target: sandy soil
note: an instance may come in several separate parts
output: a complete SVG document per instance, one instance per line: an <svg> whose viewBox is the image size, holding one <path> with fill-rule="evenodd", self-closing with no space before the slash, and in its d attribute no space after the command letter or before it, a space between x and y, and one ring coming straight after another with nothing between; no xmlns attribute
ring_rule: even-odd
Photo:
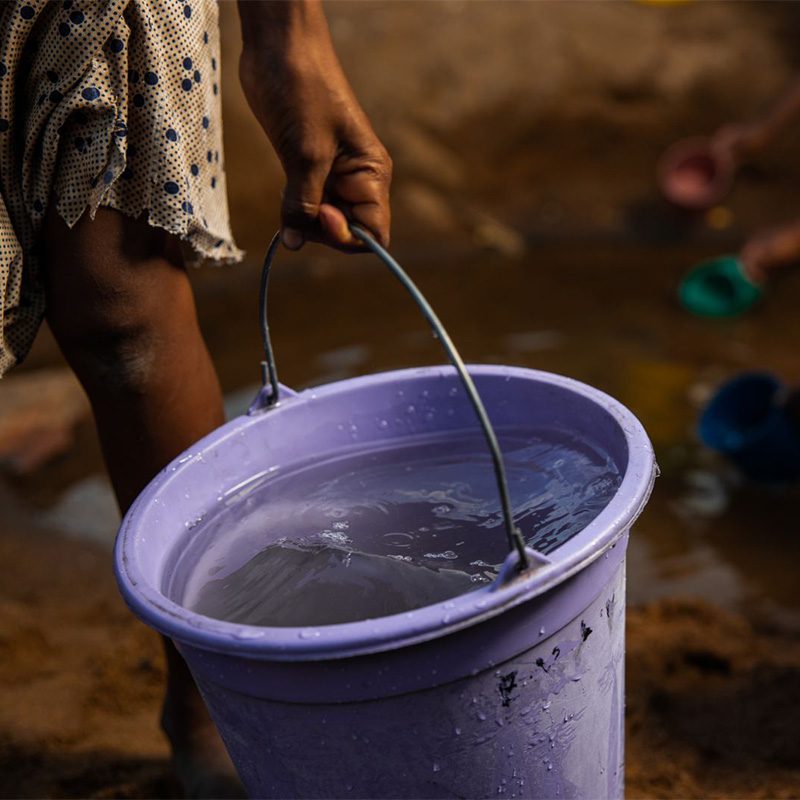
<svg viewBox="0 0 800 800"><path fill-rule="evenodd" d="M108 553L88 543L28 531L0 533L0 563L10 566L0 587L0 681L5 688L0 701L0 797L160 797L181 797L180 789L171 776L166 746L157 727L163 668L158 638L135 620L120 600L110 571ZM627 797L732 797L787 798L800 796L800 718L790 710L800 706L800 637L763 629L699 602L669 601L628 612L628 697Z"/></svg>

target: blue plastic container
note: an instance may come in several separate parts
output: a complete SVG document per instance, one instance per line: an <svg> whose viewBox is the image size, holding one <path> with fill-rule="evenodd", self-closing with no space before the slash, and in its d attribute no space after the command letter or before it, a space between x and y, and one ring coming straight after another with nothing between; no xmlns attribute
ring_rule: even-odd
<svg viewBox="0 0 800 800"><path fill-rule="evenodd" d="M700 437L706 445L726 455L746 477L756 481L779 483L800 479L800 429L781 404L786 390L781 381L769 373L747 373L736 377L722 386L706 407L700 419L699 428Z"/></svg>

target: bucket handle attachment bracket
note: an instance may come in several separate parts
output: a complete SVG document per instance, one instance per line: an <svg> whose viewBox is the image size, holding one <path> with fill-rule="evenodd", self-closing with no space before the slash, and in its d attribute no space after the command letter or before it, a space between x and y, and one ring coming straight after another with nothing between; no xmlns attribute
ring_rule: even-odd
<svg viewBox="0 0 800 800"><path fill-rule="evenodd" d="M439 319L426 299L407 274L390 254L366 231L366 230L352 223L349 230L357 238L390 269L411 296L430 325L436 338L440 341L451 363L457 371L483 431L491 456L500 500L503 519L509 545L514 555L514 572L518 573L528 569L533 561L538 564L544 563L542 558L531 558L533 551L526 547L521 531L514 522L504 463L498 441L484 405L459 353ZM270 336L267 314L268 283L273 260L280 244L280 232L272 238L264 258L259 295L260 327L264 357L261 366L263 388L259 395L264 411L278 404L281 393Z"/></svg>

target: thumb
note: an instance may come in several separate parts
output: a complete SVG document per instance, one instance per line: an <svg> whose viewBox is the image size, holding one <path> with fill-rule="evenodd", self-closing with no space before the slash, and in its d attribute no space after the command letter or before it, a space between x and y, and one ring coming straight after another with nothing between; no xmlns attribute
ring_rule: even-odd
<svg viewBox="0 0 800 800"><path fill-rule="evenodd" d="M283 244L289 249L297 250L308 240L319 238L319 210L328 170L324 165L319 164L302 169L287 170L287 181L283 194L281 212L281 236Z"/></svg>
<svg viewBox="0 0 800 800"><path fill-rule="evenodd" d="M345 249L356 248L362 249L362 243L353 236L349 229L348 221L343 212L333 204L323 203L320 207L319 218L324 237L324 241L332 246Z"/></svg>

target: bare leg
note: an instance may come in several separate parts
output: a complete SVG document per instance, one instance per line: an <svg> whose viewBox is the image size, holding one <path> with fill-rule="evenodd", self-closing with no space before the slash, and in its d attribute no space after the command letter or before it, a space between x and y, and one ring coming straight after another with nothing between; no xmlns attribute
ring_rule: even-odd
<svg viewBox="0 0 800 800"><path fill-rule="evenodd" d="M109 209L100 209L94 222L84 216L71 231L53 211L46 220L43 240L48 322L66 358L89 396L106 462L121 510L125 511L144 486L169 461L224 420L219 384L199 329L191 289L176 240L168 233ZM172 643L165 639L168 678L162 725L172 745L175 765L189 797L223 797L244 796L233 769L186 666Z"/></svg>

